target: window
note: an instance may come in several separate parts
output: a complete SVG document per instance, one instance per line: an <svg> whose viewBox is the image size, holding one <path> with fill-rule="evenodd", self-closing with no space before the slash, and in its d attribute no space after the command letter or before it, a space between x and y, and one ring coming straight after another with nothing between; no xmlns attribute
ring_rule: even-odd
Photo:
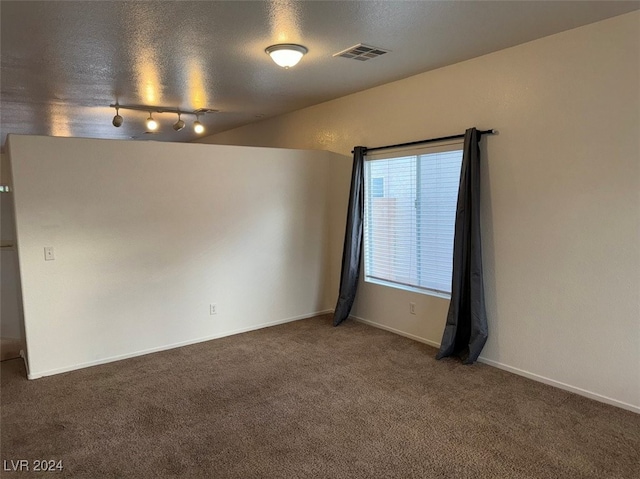
<svg viewBox="0 0 640 479"><path fill-rule="evenodd" d="M371 196L374 198L384 197L384 177L372 177L371 180Z"/></svg>
<svg viewBox="0 0 640 479"><path fill-rule="evenodd" d="M365 280L402 288L418 289L422 292L449 296L451 287L454 229L462 155L461 142L442 146L424 148L392 154L368 156L365 163L365 217L364 222Z"/></svg>

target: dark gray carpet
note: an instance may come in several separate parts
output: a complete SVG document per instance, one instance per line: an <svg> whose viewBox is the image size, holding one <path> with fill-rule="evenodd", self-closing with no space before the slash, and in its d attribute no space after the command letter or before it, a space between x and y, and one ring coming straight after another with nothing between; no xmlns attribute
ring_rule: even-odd
<svg viewBox="0 0 640 479"><path fill-rule="evenodd" d="M159 477L224 478L638 478L640 446L640 416L483 365L464 366L454 360L434 361L436 349L350 320L334 329L328 317L311 319L28 382L20 359L2 363L1 450L2 460L62 459L63 473L3 472L2 477L153 478Z"/></svg>

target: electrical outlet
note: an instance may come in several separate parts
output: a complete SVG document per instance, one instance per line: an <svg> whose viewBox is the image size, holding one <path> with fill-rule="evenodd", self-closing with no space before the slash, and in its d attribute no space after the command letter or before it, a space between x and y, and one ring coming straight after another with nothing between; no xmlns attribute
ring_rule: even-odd
<svg viewBox="0 0 640 479"><path fill-rule="evenodd" d="M415 303L411 302L409 304L409 310L410 314L415 315L416 313L415 309L416 307Z"/></svg>
<svg viewBox="0 0 640 479"><path fill-rule="evenodd" d="M217 313L217 305L212 303L211 305L210 303L210 315L216 315Z"/></svg>

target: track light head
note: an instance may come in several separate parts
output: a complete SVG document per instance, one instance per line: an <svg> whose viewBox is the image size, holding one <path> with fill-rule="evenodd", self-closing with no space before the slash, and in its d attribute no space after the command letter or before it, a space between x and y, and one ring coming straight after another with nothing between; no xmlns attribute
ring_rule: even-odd
<svg viewBox="0 0 640 479"><path fill-rule="evenodd" d="M158 124L152 117L151 111L149 114L149 118L146 121L146 126L149 131L154 131L158 128Z"/></svg>
<svg viewBox="0 0 640 479"><path fill-rule="evenodd" d="M180 113L178 113L178 118L177 122L173 125L173 129L176 131L180 131L185 127L185 123L180 117Z"/></svg>
<svg viewBox="0 0 640 479"><path fill-rule="evenodd" d="M119 115L119 108L120 107L116 106L116 114L113 119L112 122L113 126L116 127L120 127L123 123L123 117Z"/></svg>
<svg viewBox="0 0 640 479"><path fill-rule="evenodd" d="M194 132L198 134L202 134L205 130L204 126L198 121L200 120L196 120L193 125L194 131Z"/></svg>

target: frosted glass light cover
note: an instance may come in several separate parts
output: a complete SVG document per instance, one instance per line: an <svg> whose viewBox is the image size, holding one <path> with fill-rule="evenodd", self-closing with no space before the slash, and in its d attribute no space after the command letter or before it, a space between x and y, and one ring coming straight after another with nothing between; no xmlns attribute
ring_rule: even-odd
<svg viewBox="0 0 640 479"><path fill-rule="evenodd" d="M308 50L304 47L300 45L290 44L283 44L279 45L272 45L265 50L271 57L276 64L284 68L289 68L294 66L299 62L302 57Z"/></svg>

